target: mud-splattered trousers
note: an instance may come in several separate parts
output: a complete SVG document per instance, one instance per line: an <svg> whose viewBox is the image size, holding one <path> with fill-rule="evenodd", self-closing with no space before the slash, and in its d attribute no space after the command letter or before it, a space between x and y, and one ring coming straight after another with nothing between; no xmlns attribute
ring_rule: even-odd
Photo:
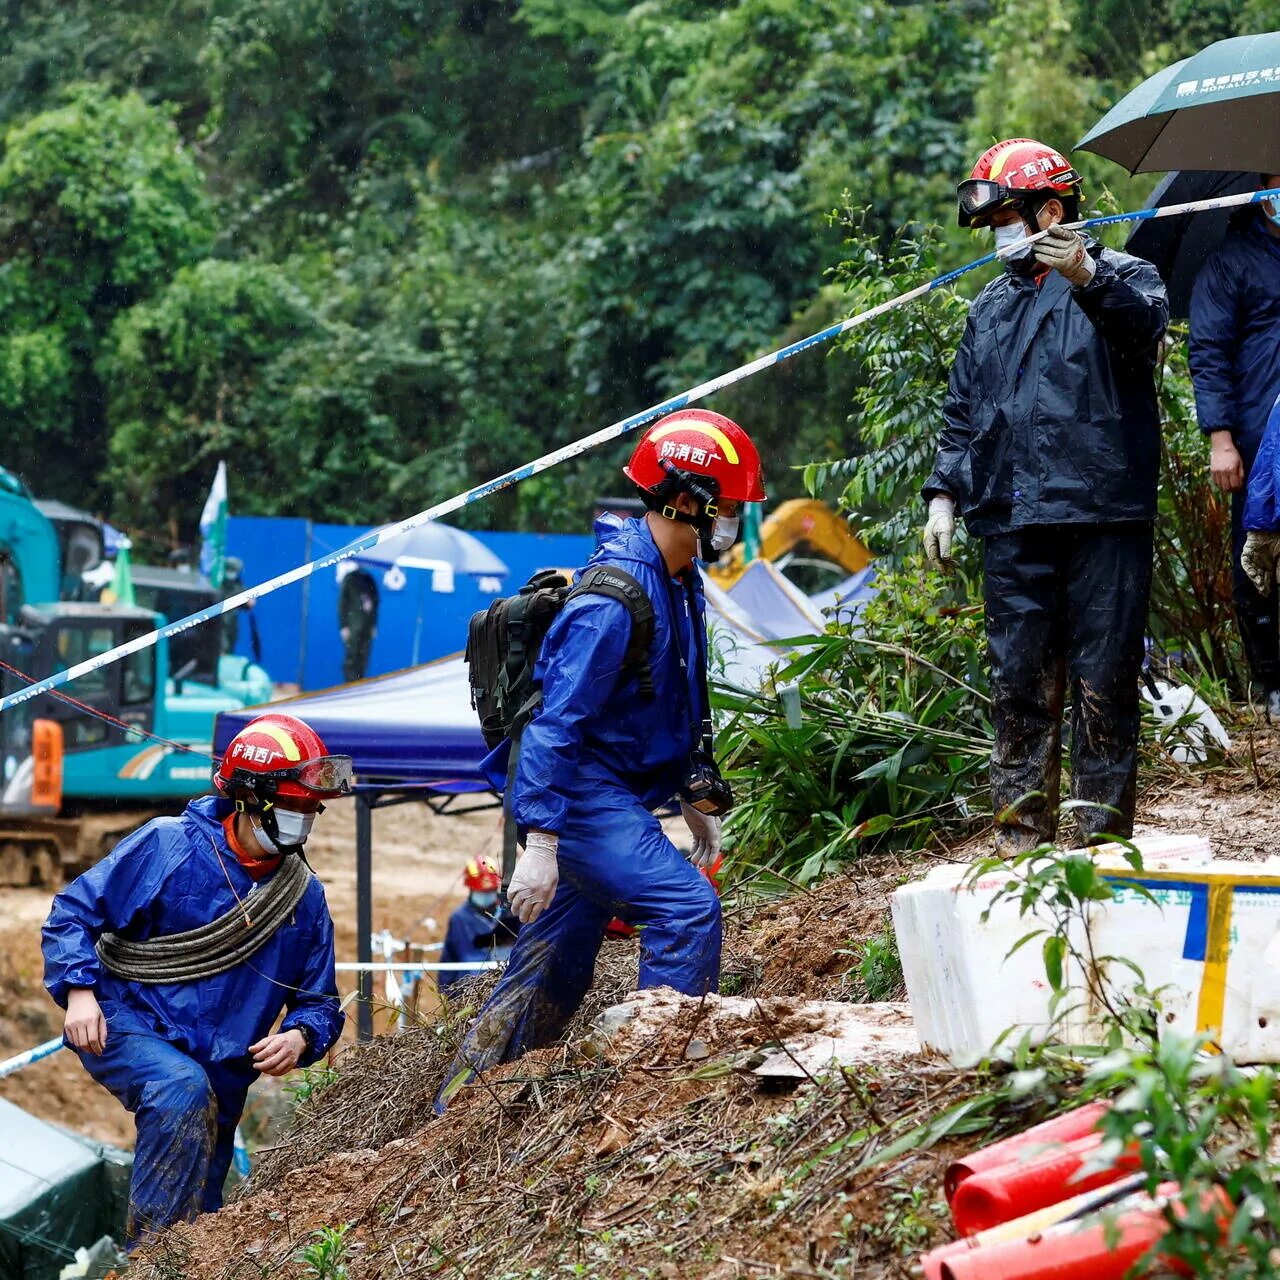
<svg viewBox="0 0 1280 1280"><path fill-rule="evenodd" d="M126 1230L127 1243L131 1248L167 1225L222 1207L222 1189L232 1158L236 1125L242 1113L249 1081L244 1073L203 1066L173 1045L147 1031L124 1009L110 1001L102 1006L108 1022L107 1043L101 1056L75 1051L90 1075L116 1096L135 1117L137 1133Z"/></svg>
<svg viewBox="0 0 1280 1280"><path fill-rule="evenodd" d="M640 947L639 989L665 985L694 996L716 990L721 949L720 903L714 889L667 838L658 821L634 796L622 788L599 785L589 807L575 812L561 832L557 857L560 879L553 902L535 922L522 927L506 970L466 1037L445 1079L446 1083L513 1059L556 1038L578 1009L591 984L595 964L609 921L618 916L639 929Z"/></svg>
<svg viewBox="0 0 1280 1280"><path fill-rule="evenodd" d="M640 929L640 988L665 985L696 996L716 989L721 945L720 907L714 889L666 837L651 810L672 799L687 768L703 708L696 664L705 661L703 598L699 581L673 581L643 520L597 527L602 543L592 563L616 565L641 582L654 607L654 639L649 653L653 695L645 694L635 674L624 667L631 625L627 608L609 597L584 595L570 601L547 634L536 671L543 684L543 705L525 732L513 789L513 808L519 827L557 832L559 883L553 902L536 921L521 928L509 965L458 1052L445 1086L550 1042L562 1031L588 991L607 923L616 916ZM486 764L498 779L506 775L507 755L500 748Z"/></svg>
<svg viewBox="0 0 1280 1280"><path fill-rule="evenodd" d="M1030 848L1056 835L1061 767L1061 727L1065 692L1069 690L1071 705L1071 798L1088 803L1072 812L1086 843L1103 833L1129 837L1133 827L1140 718L1139 685L1152 566L1152 528L1147 522L1115 524L1042 526L984 538L984 586L995 740L991 764L991 785L998 846L1011 852Z"/></svg>
<svg viewBox="0 0 1280 1280"><path fill-rule="evenodd" d="M95 950L96 940L107 930L135 941L178 933L203 925L242 904L251 913L257 885L228 847L222 822L232 810L229 802L210 796L191 801L181 816L155 819L122 841L111 854L56 894L42 935L46 985L53 999L65 1008L71 989L93 989L108 1024L104 1054L78 1053L85 1068L136 1116L137 1140L130 1196L129 1245L160 1227L218 1207L231 1153L233 1133L249 1085L257 1076L247 1047L269 1033L284 1010L282 1029L305 1028L312 1048L301 1058L304 1066L317 1061L337 1038L343 1026L335 979L333 930L321 884L313 878L293 914L246 962L222 974L180 983L140 983L106 971Z"/></svg>

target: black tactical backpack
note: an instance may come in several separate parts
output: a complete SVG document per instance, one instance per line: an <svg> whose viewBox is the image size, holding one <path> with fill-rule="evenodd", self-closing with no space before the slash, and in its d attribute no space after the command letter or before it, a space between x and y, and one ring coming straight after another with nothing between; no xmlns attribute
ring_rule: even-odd
<svg viewBox="0 0 1280 1280"><path fill-rule="evenodd" d="M607 565L584 569L572 585L564 575L550 570L535 575L516 595L495 601L485 610L474 613L470 621L465 656L469 674L472 706L478 713L485 742L492 750L506 737L517 737L540 703L541 691L534 679L534 667L544 638L554 619L570 598L585 594L607 595L625 605L631 616L631 634L622 669L634 673L643 696L653 698L650 652L654 633L654 610L647 593L632 575Z"/></svg>

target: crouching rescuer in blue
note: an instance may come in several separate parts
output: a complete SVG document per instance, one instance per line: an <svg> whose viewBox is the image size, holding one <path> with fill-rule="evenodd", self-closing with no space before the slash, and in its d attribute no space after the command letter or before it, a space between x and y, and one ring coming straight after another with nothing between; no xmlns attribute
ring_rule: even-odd
<svg viewBox="0 0 1280 1280"><path fill-rule="evenodd" d="M135 1115L137 1134L126 1235L130 1249L169 1224L218 1209L248 1088L260 1073L277 1076L320 1059L343 1028L335 977L333 928L322 887L301 854L323 800L347 793L353 787L350 757L329 755L315 730L293 716L270 714L254 719L231 740L213 778L218 794L190 801L182 815L151 820L55 897L44 931L45 985L67 1012L63 1035L89 1073Z"/></svg>
<svg viewBox="0 0 1280 1280"><path fill-rule="evenodd" d="M641 519L602 518L597 524L598 548L549 624L532 672L541 697L521 730L514 763L508 738L485 761L496 786L510 780L510 804L522 847L509 883L508 899L522 926L505 972L469 1029L436 1101L437 1112L478 1073L555 1040L578 1008L590 985L607 924L616 917L639 929L639 988L666 986L695 997L717 990L721 949L720 905L715 890L700 870L719 855L721 818L733 802L715 767L707 686L705 603L695 557L712 558L734 543L743 504L765 500L759 455L748 435L732 420L707 410L683 410L657 421L641 438L623 472L638 490L648 513ZM677 799L693 840L688 858L667 838L654 811ZM643 627L648 645L638 654L634 635Z"/></svg>

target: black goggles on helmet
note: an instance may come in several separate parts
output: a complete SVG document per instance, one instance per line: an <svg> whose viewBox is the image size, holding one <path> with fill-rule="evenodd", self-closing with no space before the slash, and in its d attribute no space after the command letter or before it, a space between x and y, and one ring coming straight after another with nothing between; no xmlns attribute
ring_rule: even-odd
<svg viewBox="0 0 1280 1280"><path fill-rule="evenodd" d="M353 789L354 779L351 757L346 755L329 755L264 773L238 767L233 769L228 785L257 789L265 782L275 786L285 782L293 782L306 789L320 794L343 795L350 794Z"/></svg>
<svg viewBox="0 0 1280 1280"><path fill-rule="evenodd" d="M1062 196L1068 193L1050 188L1013 188L991 179L971 179L961 182L957 188L958 202L958 222L961 227L969 227L1004 206L1039 204L1048 199ZM1068 187L1081 181L1073 168L1053 175L1053 182Z"/></svg>

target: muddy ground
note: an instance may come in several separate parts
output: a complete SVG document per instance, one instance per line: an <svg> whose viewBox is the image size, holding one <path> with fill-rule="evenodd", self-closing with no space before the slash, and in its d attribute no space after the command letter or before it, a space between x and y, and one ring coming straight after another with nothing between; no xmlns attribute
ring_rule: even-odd
<svg viewBox="0 0 1280 1280"><path fill-rule="evenodd" d="M440 1122L430 1120L430 1103L459 1030L489 980L481 979L455 1004L455 1017L342 1058L338 1082L314 1098L303 1129L260 1159L256 1194L169 1237L151 1274L201 1280L304 1275L297 1252L320 1227L350 1227L344 1247L352 1280L424 1274L654 1276L906 1276L909 1259L946 1232L938 1181L955 1144L915 1151L880 1169L868 1144L868 1120L900 1125L977 1086L918 1055L883 1063L854 1082L795 1088L751 1077L747 1056L788 1021L798 1001L866 1001L859 961L869 940L884 937L892 889L940 859L965 857L972 844L926 855L872 857L817 887L762 906L728 907L724 964L725 992L760 998L761 1026L710 1044L688 1010L641 1045L601 1050L588 1034L591 1018L634 985L635 943L609 944L586 1008L563 1043L495 1072L490 1093L471 1092ZM1280 732L1238 725L1232 760L1194 771L1167 763L1144 773L1138 832L1192 831L1209 837L1218 856L1254 860L1273 855L1280 788ZM424 941L438 937L449 910L462 896L458 871L468 856L499 849L496 814L442 820L415 806L375 814L375 926ZM0 1032L6 1050L36 1043L57 1027L38 986L37 933L48 897L5 893L0 978L12 996ZM0 1084L0 1093L60 1122L117 1141L128 1139L127 1116L64 1055ZM355 956L352 816L339 807L314 845L314 859L335 911L340 958ZM501 1209L504 1239L484 1226Z"/></svg>
<svg viewBox="0 0 1280 1280"><path fill-rule="evenodd" d="M309 1274L300 1253L322 1228L343 1232L338 1249L351 1280L431 1275L529 1280L556 1275L734 1280L748 1276L906 1278L921 1250L949 1237L940 1181L948 1161L974 1139L924 1140L911 1127L947 1107L982 1097L983 1082L917 1054L897 1054L825 1082L764 1080L756 1073L762 1049L807 1023L803 1001L865 1001L857 963L868 941L884 934L892 888L955 851L911 858L872 858L812 889L764 906L729 908L724 985L755 1012L728 1016L685 997L611 1042L592 1032L592 1019L634 981L634 944L607 949L588 1003L562 1042L488 1074L485 1086L463 1092L443 1119L431 1119L431 1102L468 1012L347 1056L336 1083L311 1100L298 1131L260 1165L256 1186L220 1215L175 1229L138 1269L142 1280L178 1275L195 1280L271 1275L289 1280ZM1138 833L1185 831L1207 835L1220 856L1253 860L1273 853L1276 803L1280 796L1280 735L1263 728L1240 739L1233 762L1196 772L1167 764L1145 776ZM1024 1128L1035 1116L1001 1114L1005 1127ZM490 980L480 979L464 1001L472 1008Z"/></svg>

